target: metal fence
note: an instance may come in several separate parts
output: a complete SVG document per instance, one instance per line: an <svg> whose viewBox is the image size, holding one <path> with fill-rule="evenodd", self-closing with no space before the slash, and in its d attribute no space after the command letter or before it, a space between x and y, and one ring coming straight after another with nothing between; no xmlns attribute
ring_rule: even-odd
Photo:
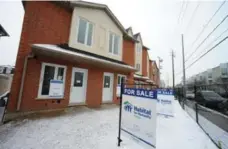
<svg viewBox="0 0 228 149"><path fill-rule="evenodd" d="M202 106L193 101L185 100L183 100L183 97L176 95L177 96L179 100L181 105L184 106L183 108L196 122L201 128L208 136L219 149L228 149L228 116L222 114L218 112Z"/></svg>

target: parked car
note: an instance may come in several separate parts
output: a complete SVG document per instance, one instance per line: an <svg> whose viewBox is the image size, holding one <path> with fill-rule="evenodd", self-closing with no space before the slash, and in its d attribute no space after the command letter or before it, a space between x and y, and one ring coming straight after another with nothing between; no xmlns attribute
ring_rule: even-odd
<svg viewBox="0 0 228 149"><path fill-rule="evenodd" d="M218 94L213 91L198 91L200 92L196 92L194 100L198 103L206 107L217 110L222 110L224 107L221 106L224 101L225 103L226 99L222 97Z"/></svg>
<svg viewBox="0 0 228 149"><path fill-rule="evenodd" d="M194 91L186 91L186 98L190 100L193 100L195 96L196 95L192 92Z"/></svg>
<svg viewBox="0 0 228 149"><path fill-rule="evenodd" d="M228 116L228 99L224 100L219 106L221 107L223 113L227 114Z"/></svg>

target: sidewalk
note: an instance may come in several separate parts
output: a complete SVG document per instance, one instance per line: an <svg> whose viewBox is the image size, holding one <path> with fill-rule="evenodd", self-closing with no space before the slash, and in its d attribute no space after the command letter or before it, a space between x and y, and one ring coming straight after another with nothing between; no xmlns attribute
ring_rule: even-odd
<svg viewBox="0 0 228 149"><path fill-rule="evenodd" d="M174 117L168 118L162 117L164 116L158 116L157 126L157 148L160 149L218 149L203 131L191 117L182 109L177 100L175 100L173 105L174 113Z"/></svg>
<svg viewBox="0 0 228 149"><path fill-rule="evenodd" d="M91 109L84 107L73 108L68 110L63 114L56 116L41 117L29 119L25 119L20 121L11 122L0 127L0 148L9 149L31 149L29 148L38 149L48 148L55 149L127 149L140 149L140 146L127 138L122 137L123 141L121 147L117 147L118 118L119 108L115 105L105 105L100 109ZM170 118L166 118L162 116L158 116L157 123L157 149L217 149L215 146L198 126L187 114L186 112L182 110L177 101L174 101L174 117Z"/></svg>

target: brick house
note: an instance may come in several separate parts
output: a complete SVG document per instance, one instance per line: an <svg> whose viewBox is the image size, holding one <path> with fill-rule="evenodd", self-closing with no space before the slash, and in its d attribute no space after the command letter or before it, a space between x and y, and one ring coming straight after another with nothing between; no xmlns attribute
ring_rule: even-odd
<svg viewBox="0 0 228 149"><path fill-rule="evenodd" d="M138 74L148 76L149 70L148 58L144 61L144 57L148 57L148 53L143 51L149 50L142 43L140 35L136 36L130 35L129 33L106 5L81 1L69 2L70 1L60 2L49 2L45 1L41 2L31 1L23 2L25 11L23 24L20 43L17 56L15 70L8 107L8 111L23 111L40 110L60 108L64 108L68 106L79 105L86 105L89 107L98 107L103 103L118 103L116 95L116 87L120 82L121 78L125 77L128 81L134 83L137 61L141 61L139 65L143 65ZM136 61L136 46L139 42L141 46L141 59ZM57 97L55 92L56 88L59 89Z"/></svg>
<svg viewBox="0 0 228 149"><path fill-rule="evenodd" d="M154 83L158 88L160 86L159 71L158 67L155 60L150 60L150 78Z"/></svg>

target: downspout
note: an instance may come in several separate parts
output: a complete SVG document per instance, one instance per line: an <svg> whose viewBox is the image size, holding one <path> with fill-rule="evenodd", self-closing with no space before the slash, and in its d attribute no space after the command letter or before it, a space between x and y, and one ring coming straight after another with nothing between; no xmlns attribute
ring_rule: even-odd
<svg viewBox="0 0 228 149"><path fill-rule="evenodd" d="M21 102L23 91L24 84L26 72L27 71L27 67L28 59L33 58L34 58L34 54L31 54L27 55L25 59L24 64L22 75L22 80L21 81L19 94L17 104L17 111L19 111L20 110Z"/></svg>

